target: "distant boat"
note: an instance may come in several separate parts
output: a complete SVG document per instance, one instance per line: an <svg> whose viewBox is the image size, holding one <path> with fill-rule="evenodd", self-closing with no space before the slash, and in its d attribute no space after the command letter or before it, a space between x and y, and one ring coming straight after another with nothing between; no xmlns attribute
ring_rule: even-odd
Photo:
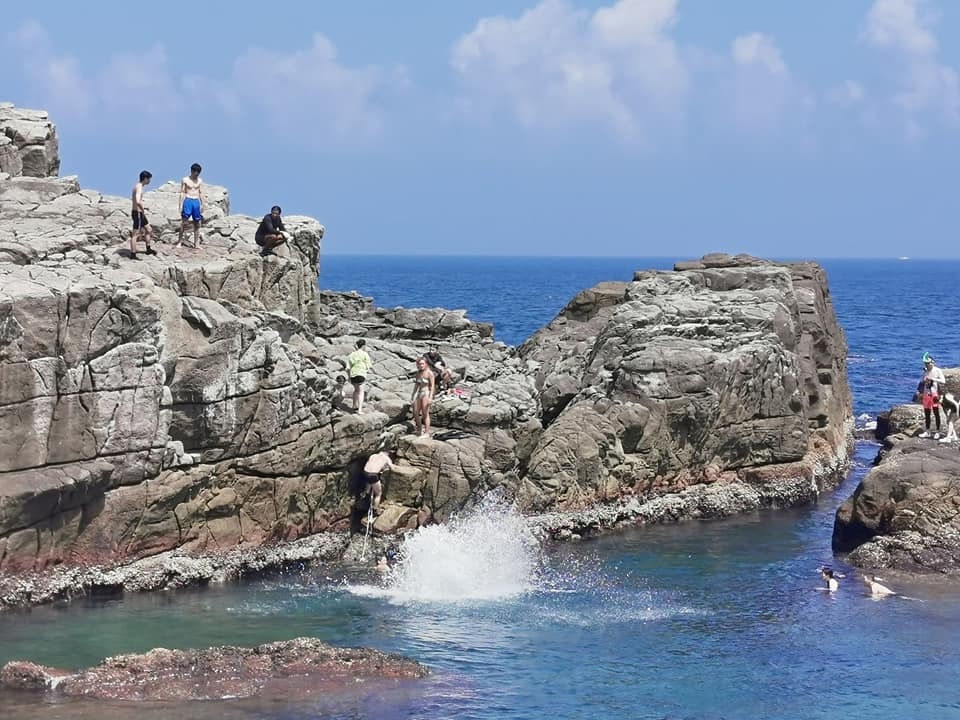
<svg viewBox="0 0 960 720"><path fill-rule="evenodd" d="M901 261L906 261L910 259L909 257L905 256L901 256L897 259Z"/></svg>

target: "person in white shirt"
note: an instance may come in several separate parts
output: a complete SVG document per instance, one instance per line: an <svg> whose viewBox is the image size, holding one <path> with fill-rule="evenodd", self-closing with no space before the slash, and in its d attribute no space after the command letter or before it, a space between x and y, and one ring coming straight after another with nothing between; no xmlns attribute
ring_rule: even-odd
<svg viewBox="0 0 960 720"><path fill-rule="evenodd" d="M940 398L944 390L946 382L943 371L936 365L934 359L926 352L923 357L924 371L920 389L925 421L925 429L918 437L939 439L941 427ZM931 414L935 420L936 430L931 437Z"/></svg>

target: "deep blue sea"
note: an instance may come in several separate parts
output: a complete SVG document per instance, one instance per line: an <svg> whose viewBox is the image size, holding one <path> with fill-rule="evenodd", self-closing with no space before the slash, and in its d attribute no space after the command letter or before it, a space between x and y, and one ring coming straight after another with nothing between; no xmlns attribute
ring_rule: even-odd
<svg viewBox="0 0 960 720"><path fill-rule="evenodd" d="M307 634L340 644L371 646L411 655L434 669L426 683L369 686L358 692L294 703L282 698L192 703L181 707L37 701L27 696L0 696L0 718L202 718L633 719L960 719L960 586L944 581L887 575L887 583L907 596L876 601L864 595L854 572L830 552L833 512L869 468L877 447L861 442L853 471L843 486L807 509L752 514L724 521L629 529L589 541L545 548L530 546L517 515L494 504L448 525L417 534L406 545L406 560L384 581L366 568L333 566L225 587L69 605L0 615L0 662L17 657L71 668L93 663L107 655L162 646L182 647L259 642ZM576 292L601 280L628 280L636 269L671 267L672 258L419 258L329 257L324 258L320 286L372 295L379 305L461 307L474 319L493 322L497 339L516 345L552 318ZM837 313L847 334L856 411L870 415L910 397L926 350L947 367L959 365L948 320L960 311L960 296L951 289L960 262L824 260ZM827 562L846 574L837 593L823 593L816 569Z"/></svg>

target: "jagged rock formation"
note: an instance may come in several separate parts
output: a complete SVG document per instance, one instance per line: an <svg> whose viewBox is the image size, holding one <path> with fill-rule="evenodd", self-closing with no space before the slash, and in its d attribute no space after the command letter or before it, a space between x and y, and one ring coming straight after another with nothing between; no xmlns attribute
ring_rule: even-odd
<svg viewBox="0 0 960 720"><path fill-rule="evenodd" d="M517 351L493 340L490 326L469 321L462 310L375 308L368 298L317 289L323 226L308 217L284 218L293 235L287 255L262 259L253 243L256 220L231 214L226 189L207 186L203 246L176 250L177 184L164 184L144 196L160 255L133 261L127 255L130 201L79 188L78 179L0 174L0 572L21 572L61 565L110 564L172 551L210 552L347 529L354 520L347 473L387 436L393 438L401 469L385 478L385 504L374 528L387 534L443 519L496 487L528 510L574 511L608 500L613 511L581 522L569 515L542 525L546 534L573 533L627 520L654 521L724 515L760 506L805 503L843 466L850 437L850 398L845 375L845 343L834 316L822 271L813 264L779 265L745 257L714 256L667 273L638 273L633 283L606 284L579 295L556 320ZM422 439L407 433L414 360L435 344L462 380L463 393L439 396L432 407L436 435ZM365 337L374 364L365 414L355 416L345 407L350 388L337 382L357 337ZM17 136L56 138L44 114L4 109L39 125Z"/></svg>
<svg viewBox="0 0 960 720"><path fill-rule="evenodd" d="M523 492L528 508L573 507L620 495L626 487L641 498L652 498L696 485L742 483L751 487L761 505L792 505L813 498L821 483L843 467L850 433L851 401L845 371L846 343L834 316L823 271L813 263L777 264L751 258L718 255L679 265L674 272L638 272L632 283L604 283L575 297L560 316L521 347L520 353L535 369L545 428L530 456Z"/></svg>
<svg viewBox="0 0 960 720"><path fill-rule="evenodd" d="M357 683L426 677L429 671L421 664L401 656L370 649L333 647L313 638L298 638L293 640L270 643L251 648L226 646L196 650L174 650L158 648L145 653L110 657L93 667L74 673L20 661L9 662L0 669L0 689L47 692L62 696L104 700L141 701L177 701L251 697L264 695L296 700L299 696L308 697L320 687L328 689L356 687Z"/></svg>

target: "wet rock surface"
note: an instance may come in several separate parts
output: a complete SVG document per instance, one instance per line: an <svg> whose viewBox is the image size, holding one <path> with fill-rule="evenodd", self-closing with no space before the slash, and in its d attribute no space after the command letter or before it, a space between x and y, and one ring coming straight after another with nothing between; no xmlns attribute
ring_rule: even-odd
<svg viewBox="0 0 960 720"><path fill-rule="evenodd" d="M7 690L44 691L66 696L106 700L135 701L177 701L251 697L257 695L281 695L295 702L298 692L308 695L355 686L359 682L421 679L429 673L425 666L404 657L369 649L333 647L313 638L300 638L247 648L226 646L196 650L173 650L158 648L143 654L115 656L89 669L71 673L26 662L9 662L0 671L0 687Z"/></svg>

